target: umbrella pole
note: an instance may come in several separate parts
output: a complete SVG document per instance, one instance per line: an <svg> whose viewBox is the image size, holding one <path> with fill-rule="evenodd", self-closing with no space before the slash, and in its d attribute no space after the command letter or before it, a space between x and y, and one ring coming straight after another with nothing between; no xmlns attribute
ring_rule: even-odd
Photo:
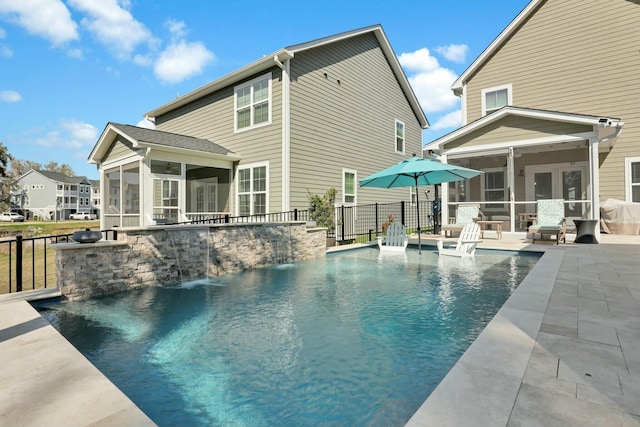
<svg viewBox="0 0 640 427"><path fill-rule="evenodd" d="M432 209L432 213L434 217L433 219L434 223L433 230L434 235L440 234L439 233L439 223L438 219L440 208L439 210L438 193L438 184L434 184L434 196L435 198L434 203L435 209Z"/></svg>
<svg viewBox="0 0 640 427"><path fill-rule="evenodd" d="M421 236L420 221L419 206L418 183L418 179L416 175L415 179L416 187L415 186L416 192L416 197L417 217L417 228L418 236L419 250L419 254L421 254Z"/></svg>

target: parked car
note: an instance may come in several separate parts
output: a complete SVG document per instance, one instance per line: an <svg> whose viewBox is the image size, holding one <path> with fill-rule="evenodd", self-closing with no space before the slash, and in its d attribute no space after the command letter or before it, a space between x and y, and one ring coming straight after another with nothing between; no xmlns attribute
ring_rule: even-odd
<svg viewBox="0 0 640 427"><path fill-rule="evenodd" d="M3 212L0 216L0 221L7 222L22 222L26 219L23 215L13 212Z"/></svg>
<svg viewBox="0 0 640 427"><path fill-rule="evenodd" d="M84 212L77 212L69 215L69 219L76 220L93 220L97 219L97 215L95 214Z"/></svg>

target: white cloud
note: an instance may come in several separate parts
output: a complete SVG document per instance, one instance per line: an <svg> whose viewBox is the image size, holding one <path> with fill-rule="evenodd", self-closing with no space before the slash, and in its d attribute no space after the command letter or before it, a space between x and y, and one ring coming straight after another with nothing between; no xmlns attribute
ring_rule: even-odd
<svg viewBox="0 0 640 427"><path fill-rule="evenodd" d="M44 38L50 41L52 45L57 47L74 40L78 39L77 27L76 23L72 20L70 12L62 1L58 0L0 0L0 15L24 28L30 33Z"/></svg>
<svg viewBox="0 0 640 427"><path fill-rule="evenodd" d="M18 102L22 100L22 96L17 91L11 90L7 90L3 91L0 91L0 101L8 103L13 103Z"/></svg>
<svg viewBox="0 0 640 427"><path fill-rule="evenodd" d="M429 113L445 111L449 110L457 105L458 99L450 89L450 85L454 82L457 77L454 72L441 66L435 57L432 56L427 48L422 48L414 52L403 53L398 57L401 64L408 72L408 79L425 113Z"/></svg>
<svg viewBox="0 0 640 427"><path fill-rule="evenodd" d="M458 63L464 63L466 60L466 55L468 52L468 46L463 44L451 44L447 46L441 46L436 48L436 52L442 55L448 60Z"/></svg>
<svg viewBox="0 0 640 427"><path fill-rule="evenodd" d="M169 30L172 35L174 40L179 39L183 39L186 34L185 23L182 21L178 21L170 19L171 20L166 21L165 25Z"/></svg>
<svg viewBox="0 0 640 427"><path fill-rule="evenodd" d="M5 39L6 37L6 31L2 28L0 28L0 39Z"/></svg>
<svg viewBox="0 0 640 427"><path fill-rule="evenodd" d="M202 72L205 66L215 61L215 55L205 47L203 43L199 42L186 42L183 40L169 45L161 54L154 66L154 71L157 78L166 83L177 83Z"/></svg>
<svg viewBox="0 0 640 427"><path fill-rule="evenodd" d="M448 113L443 116L438 118L435 123L430 126L429 130L451 129L460 127L462 123L461 116L461 111L459 109Z"/></svg>
<svg viewBox="0 0 640 427"><path fill-rule="evenodd" d="M440 66L437 59L431 55L427 48L422 48L414 52L402 53L399 57L399 61L404 68L410 71L419 72L431 71L440 68Z"/></svg>
<svg viewBox="0 0 640 427"><path fill-rule="evenodd" d="M108 48L116 58L124 60L130 57L139 44L146 44L152 46L158 42L145 25L135 19L126 8L130 4L123 2L119 3L115 0L69 0L69 4L74 8L88 15L80 21L84 27L94 34L98 41Z"/></svg>
<svg viewBox="0 0 640 427"><path fill-rule="evenodd" d="M136 126L149 129L155 129L155 124L146 118L143 118L143 119L139 121L136 125Z"/></svg>
<svg viewBox="0 0 640 427"><path fill-rule="evenodd" d="M76 119L64 119L59 122L58 129L49 131L46 135L35 140L35 144L44 147L61 148L65 149L80 150L94 145L97 140L98 134L98 130L92 125Z"/></svg>

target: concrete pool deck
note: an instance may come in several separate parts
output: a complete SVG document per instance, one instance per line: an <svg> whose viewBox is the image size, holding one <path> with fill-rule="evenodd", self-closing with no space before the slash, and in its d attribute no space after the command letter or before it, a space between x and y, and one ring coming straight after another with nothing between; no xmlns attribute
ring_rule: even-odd
<svg viewBox="0 0 640 427"><path fill-rule="evenodd" d="M640 236L603 236L599 245L529 243L520 237L505 235L502 240L494 240L487 235L480 248L545 252L542 258L477 339L408 423L409 427L444 426L640 426L640 271ZM27 303L24 298L54 297L58 291L54 289L0 296L0 425L25 426L150 426L156 425ZM423 237L423 246L435 245L435 239Z"/></svg>

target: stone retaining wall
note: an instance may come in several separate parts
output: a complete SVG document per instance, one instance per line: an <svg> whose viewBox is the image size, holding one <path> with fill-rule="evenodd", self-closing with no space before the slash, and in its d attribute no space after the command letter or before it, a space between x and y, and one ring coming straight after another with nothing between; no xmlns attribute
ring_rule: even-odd
<svg viewBox="0 0 640 427"><path fill-rule="evenodd" d="M124 228L118 231L118 240L92 243L65 243L52 245L56 250L57 285L64 297L74 301L140 287L182 282L281 263L301 261L324 256L326 252L326 230L322 228L307 229L305 222L285 223L156 226L141 228Z"/></svg>

